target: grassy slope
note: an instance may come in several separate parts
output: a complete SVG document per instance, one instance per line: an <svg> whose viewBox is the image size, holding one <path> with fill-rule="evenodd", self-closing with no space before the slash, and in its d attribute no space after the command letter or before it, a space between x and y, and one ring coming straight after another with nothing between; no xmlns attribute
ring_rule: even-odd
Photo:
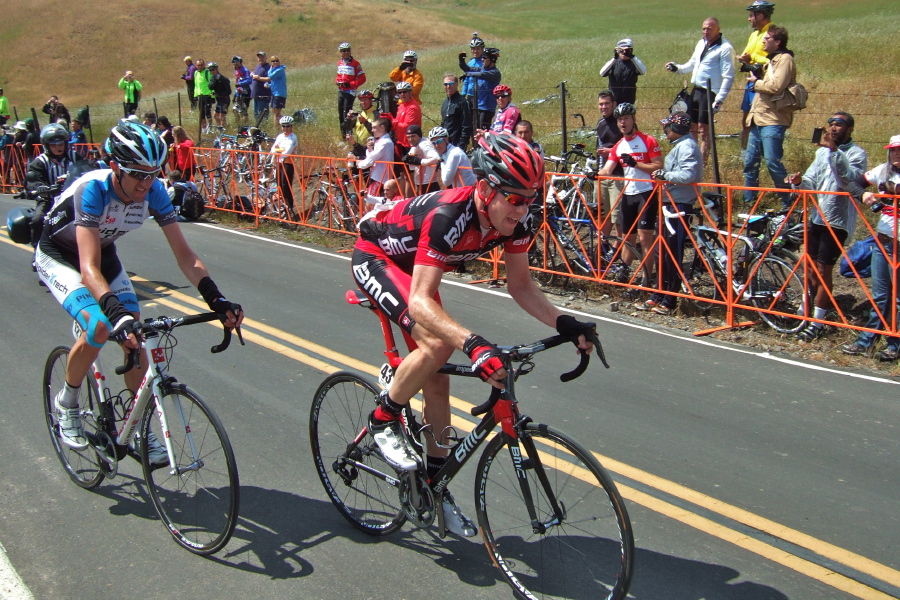
<svg viewBox="0 0 900 600"><path fill-rule="evenodd" d="M639 125L647 131L659 133L657 124L685 79L661 68L667 60L686 61L700 35L700 23L709 14L719 17L725 35L740 53L747 40L746 1L724 3L720 0L695 0L689 7L666 0L642 0L639 11L625 5L614 14L603 13L602 5L586 0L570 0L549 4L544 0L496 0L489 4L472 0L319 0L213 0L186 2L158 0L152 4L123 0L118 14L98 14L83 0L61 4L39 0L10 6L0 27L0 74L8 95L16 106L42 102L49 93L59 93L70 106L119 100L115 85L122 70L132 68L147 87L146 99L157 98L159 113L177 115L174 92L180 90L181 57L187 53L226 63L236 51L249 60L258 48L280 55L289 68L289 110L308 105L319 114L319 124L299 130L302 151L321 155L343 153L335 136L333 73L337 42L350 40L372 83L385 80L405 47L420 49L420 66L426 77L423 126L426 130L438 121L443 92L437 84L445 71L456 72L456 53L465 48L473 28L502 51L500 66L517 102L552 95L561 79L569 81L568 113L583 113L590 124L596 120L595 93L607 83L597 73L618 39L629 35L650 72L638 82ZM856 137L880 163L884 139L900 130L900 47L889 42L896 34L900 3L893 0L813 0L778 3L775 21L789 29L802 81L811 92L810 108L797 116L785 157L791 169L801 169L811 159L811 146L800 141L834 110L847 110L858 116ZM523 115L534 122L538 138L552 151L558 150L560 125L559 101L523 107ZM736 133L740 128L740 81L717 120L719 133ZM738 141L722 140L719 150L726 181L741 181ZM41 38L44 24L31 25L30 14L44 14L53 6L55 34ZM101 125L112 124L118 109L114 104L94 108ZM11 57L37 54L34 62L10 62ZM569 128L579 123L570 118Z"/></svg>

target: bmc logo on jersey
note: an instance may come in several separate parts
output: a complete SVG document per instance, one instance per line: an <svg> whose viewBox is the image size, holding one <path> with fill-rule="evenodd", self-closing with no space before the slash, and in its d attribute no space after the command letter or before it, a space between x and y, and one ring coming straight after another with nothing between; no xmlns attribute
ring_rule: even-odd
<svg viewBox="0 0 900 600"><path fill-rule="evenodd" d="M445 235L443 239L451 248L455 246L459 240L463 232L466 228L472 217L472 212L468 210L466 212L460 215L450 230Z"/></svg>
<svg viewBox="0 0 900 600"><path fill-rule="evenodd" d="M413 240L413 236L406 236L398 239L390 236L386 238L378 240L379 245L385 253L391 256L415 252L416 248L408 243Z"/></svg>

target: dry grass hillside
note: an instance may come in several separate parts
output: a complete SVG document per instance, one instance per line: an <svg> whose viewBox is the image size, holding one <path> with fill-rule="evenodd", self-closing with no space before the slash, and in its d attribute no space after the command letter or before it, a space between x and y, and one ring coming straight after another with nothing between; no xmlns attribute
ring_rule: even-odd
<svg viewBox="0 0 900 600"><path fill-rule="evenodd" d="M179 75L183 70L182 58L187 55L228 63L234 54L242 55L248 65L254 64L257 50L278 54L291 67L311 66L337 60L337 44L349 40L357 53L368 56L443 45L466 38L472 30L458 25L448 25L438 13L425 11L403 2L379 3L376 11L371 1L357 0L121 0L111 3L88 0L10 0L4 4L0 30L0 83L13 104L20 106L41 106L50 94L57 93L68 106L121 100L117 84L125 70L133 70L144 86L146 96L180 87Z"/></svg>

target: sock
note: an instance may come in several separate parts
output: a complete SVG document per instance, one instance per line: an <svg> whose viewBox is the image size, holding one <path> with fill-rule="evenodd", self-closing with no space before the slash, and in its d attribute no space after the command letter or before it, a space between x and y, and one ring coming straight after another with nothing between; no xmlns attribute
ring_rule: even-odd
<svg viewBox="0 0 900 600"><path fill-rule="evenodd" d="M822 320L826 318L827 313L827 309L816 307L814 309L814 318ZM820 323L813 323L810 325L817 327L821 327L824 326Z"/></svg>
<svg viewBox="0 0 900 600"><path fill-rule="evenodd" d="M426 463L428 480L433 479L440 470L446 463L449 457L435 457L428 455Z"/></svg>
<svg viewBox="0 0 900 600"><path fill-rule="evenodd" d="M75 408L79 407L78 398L80 386L74 387L67 383L65 383L59 403L64 408Z"/></svg>
<svg viewBox="0 0 900 600"><path fill-rule="evenodd" d="M382 392L381 397L380 395L381 402L374 412L374 418L381 422L385 422L398 421L404 406L393 401L387 392Z"/></svg>

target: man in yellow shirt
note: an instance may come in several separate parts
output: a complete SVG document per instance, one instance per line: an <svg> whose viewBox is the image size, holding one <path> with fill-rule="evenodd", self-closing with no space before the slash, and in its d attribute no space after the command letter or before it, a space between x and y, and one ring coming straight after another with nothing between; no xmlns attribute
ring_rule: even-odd
<svg viewBox="0 0 900 600"><path fill-rule="evenodd" d="M365 89L359 91L358 96L360 107L359 111L350 110L345 116L344 127L346 141L351 145L353 154L363 160L366 156L366 148L368 139L373 135L373 122L379 115L373 103L374 95L372 91Z"/></svg>
<svg viewBox="0 0 900 600"><path fill-rule="evenodd" d="M395 82L408 82L412 87L412 96L416 103L421 105L420 95L424 82L424 78L420 70L417 69L418 56L416 52L408 49L403 56L403 61L401 65L391 71L389 78Z"/></svg>
<svg viewBox="0 0 900 600"><path fill-rule="evenodd" d="M762 77L761 69L768 61L767 54L763 47L762 38L772 24L771 18L775 5L767 0L756 0L745 9L749 12L748 22L753 30L749 37L748 44L738 59L741 64L740 71L748 73L752 71L758 79ZM751 84L749 75L741 107L743 112L743 128L741 138L741 148L746 150L750 128L747 124L747 118L752 104L754 93L751 89Z"/></svg>

